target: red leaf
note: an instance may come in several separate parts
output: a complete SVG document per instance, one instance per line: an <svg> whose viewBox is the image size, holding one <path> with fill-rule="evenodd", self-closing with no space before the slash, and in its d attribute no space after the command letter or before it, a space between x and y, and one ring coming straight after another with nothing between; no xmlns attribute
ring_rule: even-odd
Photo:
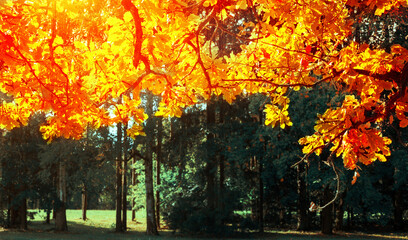
<svg viewBox="0 0 408 240"><path fill-rule="evenodd" d="M309 54L311 53L312 48L309 44L306 48L306 53Z"/></svg>
<svg viewBox="0 0 408 240"><path fill-rule="evenodd" d="M264 49L262 49L263 54L266 59L270 59L270 54Z"/></svg>
<svg viewBox="0 0 408 240"><path fill-rule="evenodd" d="M304 67L305 68L307 68L309 64L309 60L307 59L302 58L300 61L300 65Z"/></svg>
<svg viewBox="0 0 408 240"><path fill-rule="evenodd" d="M352 186L353 185L356 183L357 179L360 175L356 170L353 177L353 178L351 182Z"/></svg>

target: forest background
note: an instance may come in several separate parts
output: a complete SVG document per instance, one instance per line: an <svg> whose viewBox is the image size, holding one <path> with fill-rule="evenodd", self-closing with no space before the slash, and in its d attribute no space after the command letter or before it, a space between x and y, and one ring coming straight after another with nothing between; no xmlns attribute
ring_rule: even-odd
<svg viewBox="0 0 408 240"><path fill-rule="evenodd" d="M241 231L275 228L320 229L325 233L347 229L379 229L403 231L407 217L407 174L406 149L408 52L407 1L401 1L279 1L241 1L141 1L35 1L2 1L0 30L1 124L2 130L1 189L2 224L6 227L27 229L28 208L43 209L48 223L54 211L56 230L67 231L66 208L82 208L86 220L86 209L116 209L116 232L127 231L127 209L146 209L146 233L156 235L160 226L183 232L221 235Z"/></svg>

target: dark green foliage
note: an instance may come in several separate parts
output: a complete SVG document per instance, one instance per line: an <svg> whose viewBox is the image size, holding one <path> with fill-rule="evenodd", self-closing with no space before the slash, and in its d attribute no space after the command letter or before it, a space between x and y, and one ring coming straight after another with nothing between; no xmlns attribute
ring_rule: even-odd
<svg viewBox="0 0 408 240"><path fill-rule="evenodd" d="M200 182L204 181L203 172L199 173L186 172L184 181L178 182L182 185L171 187L172 191L169 191L169 186L179 181L174 182L177 173L173 171L169 172L164 176L163 183L167 188L161 190L165 197L162 204L163 218L168 225L170 229L190 233L198 233L215 234L218 236L231 233L238 228L239 224L243 219L233 212L242 208L242 204L239 201L242 195L238 190L232 191L228 189L223 193L224 198L217 201L226 203L223 209L218 208L214 211L209 211L206 204L206 198L204 186ZM209 225L208 221L213 218L215 221L213 225Z"/></svg>
<svg viewBox="0 0 408 240"><path fill-rule="evenodd" d="M89 128L88 134L85 138L79 141L64 139L58 139L47 145L43 146L39 156L41 165L41 170L38 175L42 182L48 186L43 195L51 197L47 202L55 201L55 180L57 176L58 163L62 161L66 163L67 179L67 207L76 209L81 208L81 191L85 185L89 195L89 208L100 209L102 206L105 210L114 208L114 204L113 199L110 199L114 192L114 171L112 159L109 152L111 143L101 135L103 130L95 131ZM46 204L45 208L49 207Z"/></svg>
<svg viewBox="0 0 408 240"><path fill-rule="evenodd" d="M38 153L40 150L40 146L45 144L39 131L39 126L43 121L42 115L35 115L31 120L27 126L16 129L9 132L5 132L1 138L1 149L2 155L0 156L1 168L1 201L7 210L7 226L11 227L24 228L28 227L24 216L26 215L26 203L27 199L37 199L40 197L38 192L43 186L36 176L40 169L38 158Z"/></svg>

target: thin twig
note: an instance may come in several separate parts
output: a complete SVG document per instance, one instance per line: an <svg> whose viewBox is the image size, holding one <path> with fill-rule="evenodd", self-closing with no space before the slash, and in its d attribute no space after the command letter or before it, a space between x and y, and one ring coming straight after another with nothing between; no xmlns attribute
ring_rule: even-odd
<svg viewBox="0 0 408 240"><path fill-rule="evenodd" d="M336 177L337 186L336 187L336 193L333 199L327 203L323 206L318 206L316 210L318 211L322 210L330 205L336 201L338 197L340 189L340 178L337 170L334 164L334 163L333 159L330 159L332 155L336 151L333 151L330 156L329 158L330 162L329 161L330 165L335 173ZM339 145L340 147L340 144Z"/></svg>
<svg viewBox="0 0 408 240"><path fill-rule="evenodd" d="M311 84L302 83L290 84L283 84L275 83L271 81L263 79L258 78L250 79L222 79L222 81L227 82L260 82L265 83L271 85L275 87L313 87L317 85L335 77L336 76L331 75L329 76L328 76Z"/></svg>

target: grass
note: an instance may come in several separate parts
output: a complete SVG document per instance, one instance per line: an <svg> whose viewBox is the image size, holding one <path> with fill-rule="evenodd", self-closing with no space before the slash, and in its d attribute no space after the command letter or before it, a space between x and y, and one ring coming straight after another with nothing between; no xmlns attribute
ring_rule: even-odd
<svg viewBox="0 0 408 240"><path fill-rule="evenodd" d="M52 240L60 239L65 240L71 239L92 240L115 240L140 239L144 240L151 239L182 239L184 240L197 239L197 236L183 236L179 234L173 234L171 231L165 230L160 231L160 236L156 237L146 236L144 233L146 225L145 222L145 211L140 211L136 213L136 221L131 221L131 211L128 211L128 219L127 223L129 228L127 233L115 233L115 210L89 210L87 213L88 220L84 222L81 218L81 210L67 210L67 218L69 231L60 233L54 231L53 221L51 224L44 224L45 213L42 212L35 215L35 219L29 221L29 229L26 231L10 230L0 229L0 240ZM360 233L342 233L329 236L320 234L315 232L279 231L268 231L263 234L253 233L247 236L253 239L278 239L282 240L321 239L349 240L378 239L408 239L406 236L391 235L380 235ZM200 237L199 240L211 239L215 239ZM236 239L243 239L238 236Z"/></svg>
<svg viewBox="0 0 408 240"><path fill-rule="evenodd" d="M85 222L82 218L82 210L66 210L69 232L86 232L90 230L95 231L99 231L103 233L115 232L115 226L116 212L113 210L87 210L87 219ZM127 226L130 231L135 231L142 232L146 229L145 218L145 212L141 211L137 212L135 221L131 221L132 212L127 210ZM40 212L35 215L35 219L29 224L29 228L42 231L52 231L54 227L53 223L49 225L43 223L46 215L45 212Z"/></svg>

